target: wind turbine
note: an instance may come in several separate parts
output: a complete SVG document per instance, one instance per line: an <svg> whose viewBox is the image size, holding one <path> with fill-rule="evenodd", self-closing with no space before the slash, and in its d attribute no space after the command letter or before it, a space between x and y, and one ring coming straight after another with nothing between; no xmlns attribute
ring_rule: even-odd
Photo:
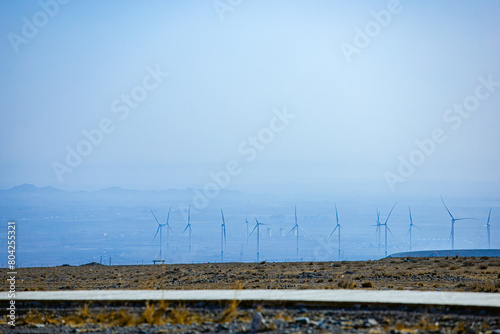
<svg viewBox="0 0 500 334"><path fill-rule="evenodd" d="M380 222L380 212L377 208L376 212L377 214L377 218L376 225L372 225L372 226L376 226L376 234L378 234L378 253L380 253L381 239L381 226L382 224Z"/></svg>
<svg viewBox="0 0 500 334"><path fill-rule="evenodd" d="M442 197L441 196L441 200L446 209L449 214L451 218L451 236L452 246L452 250L454 250L454 227L455 221L464 220L471 220L476 218L454 218L450 211L447 207Z"/></svg>
<svg viewBox="0 0 500 334"><path fill-rule="evenodd" d="M257 262L259 262L260 248L260 225L266 225L262 223L260 223L255 217L256 224L254 228L251 232L250 235L257 229Z"/></svg>
<svg viewBox="0 0 500 334"><path fill-rule="evenodd" d="M189 238L189 253L191 253L191 237L192 233L190 219L190 207L189 205L188 214L188 220L187 225L183 232L184 234L186 230L188 230Z"/></svg>
<svg viewBox="0 0 500 334"><path fill-rule="evenodd" d="M380 226L384 226L385 228L385 255L387 258L387 232L389 231L391 234L392 236L392 233L389 228L387 224L389 218L393 210L397 203L395 204L394 204L389 213L384 223L385 224L380 224Z"/></svg>
<svg viewBox="0 0 500 334"><path fill-rule="evenodd" d="M222 222L221 227L221 262L225 261L224 260L224 249L226 246L226 224L225 219L223 214L223 210L221 209Z"/></svg>
<svg viewBox="0 0 500 334"><path fill-rule="evenodd" d="M249 238L249 227L248 223L249 224L247 216L247 212L246 215L246 221L245 219L246 227L246 238L247 246L248 248Z"/></svg>
<svg viewBox="0 0 500 334"><path fill-rule="evenodd" d="M409 234L410 240L410 253L412 250L412 227L414 227L421 231L423 231L419 228L414 224L413 224L411 212L411 208L409 205L409 211L410 227L408 232L407 235Z"/></svg>
<svg viewBox="0 0 500 334"><path fill-rule="evenodd" d="M295 223L294 227L287 233L291 233L294 230L296 230L296 252L298 258L299 252L299 228L300 228L297 221L297 217L296 206L295 207Z"/></svg>
<svg viewBox="0 0 500 334"><path fill-rule="evenodd" d="M488 249L490 249L490 218L492 209L490 208L488 217L487 222L487 226L486 224L487 229L488 245Z"/></svg>
<svg viewBox="0 0 500 334"><path fill-rule="evenodd" d="M162 229L165 225L167 228L167 252L169 248L169 232L171 229L169 223L169 219L171 208L169 208L169 210L166 223L164 224L160 224L157 218L154 214L151 208L150 210L154 218L158 225L158 227L153 240L155 239L159 231L160 233L160 249L159 260L162 260Z"/></svg>
<svg viewBox="0 0 500 334"><path fill-rule="evenodd" d="M335 204L336 218L336 225L329 237L330 239L331 237L338 228L338 257L340 261L341 256L341 252L340 245L341 245L340 236L341 232L340 234L341 227L339 223L338 217L338 213L336 205ZM379 226L376 227L379 228Z"/></svg>

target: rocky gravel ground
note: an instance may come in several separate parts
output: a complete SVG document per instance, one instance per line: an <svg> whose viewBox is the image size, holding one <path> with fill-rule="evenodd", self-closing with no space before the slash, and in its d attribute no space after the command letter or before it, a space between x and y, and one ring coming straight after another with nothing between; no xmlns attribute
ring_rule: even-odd
<svg viewBox="0 0 500 334"><path fill-rule="evenodd" d="M0 320L0 332L7 333L249 333L255 332L272 333L500 333L500 314L499 310L427 308L409 308L377 309L365 305L349 308L316 308L295 306L241 305L234 301L228 305L210 304L180 305L162 303L78 304L55 302L51 304L17 303L17 327L8 326L3 316ZM16 291L90 290L123 289L365 289L400 289L446 291L473 291L498 293L500 289L500 259L496 258L390 258L377 261L337 262L257 263L225 263L119 266L89 265L17 269ZM6 277L0 283L1 290L6 291L8 287Z"/></svg>
<svg viewBox="0 0 500 334"><path fill-rule="evenodd" d="M500 334L500 315L491 310L452 310L444 308L411 308L401 307L394 309L373 308L358 306L350 308L319 308L299 306L286 307L268 306L259 306L211 305L199 304L186 306L178 305L116 305L64 306L58 305L55 309L51 306L39 307L37 313L29 314L29 309L35 305L24 305L21 318L17 326L13 328L0 324L0 330L6 333L183 333L349 333L491 333ZM46 321L38 322L34 321L38 315ZM147 309L151 310L150 315L144 313Z"/></svg>

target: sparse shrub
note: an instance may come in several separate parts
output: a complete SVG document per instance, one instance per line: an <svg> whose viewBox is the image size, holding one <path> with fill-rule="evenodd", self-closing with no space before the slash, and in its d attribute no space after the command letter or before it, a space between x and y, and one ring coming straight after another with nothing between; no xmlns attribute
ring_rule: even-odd
<svg viewBox="0 0 500 334"><path fill-rule="evenodd" d="M366 282L361 283L361 287L366 288L373 288L374 286L372 282L370 281Z"/></svg>
<svg viewBox="0 0 500 334"><path fill-rule="evenodd" d="M485 292L498 292L500 288L500 282L473 282L475 283L469 284L466 288L466 290L470 291Z"/></svg>
<svg viewBox="0 0 500 334"><path fill-rule="evenodd" d="M232 300L230 304L226 307L217 321L217 322L221 323L230 322L234 320L238 316L237 307L239 305L239 301L236 300Z"/></svg>
<svg viewBox="0 0 500 334"><path fill-rule="evenodd" d="M337 283L337 285L339 288L348 289L352 289L356 288L356 283L355 283L351 280L347 278L345 278L343 279Z"/></svg>
<svg viewBox="0 0 500 334"><path fill-rule="evenodd" d="M484 270L488 268L488 265L486 264L482 264L478 267L483 270Z"/></svg>

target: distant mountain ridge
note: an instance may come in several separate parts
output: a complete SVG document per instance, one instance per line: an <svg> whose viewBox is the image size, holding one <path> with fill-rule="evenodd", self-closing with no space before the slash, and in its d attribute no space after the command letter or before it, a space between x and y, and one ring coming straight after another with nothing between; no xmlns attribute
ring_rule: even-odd
<svg viewBox="0 0 500 334"><path fill-rule="evenodd" d="M64 192L64 191L57 188L51 186L39 187L36 186L32 184L28 184L27 183L20 185L9 188L5 190L0 190L0 191L5 192L26 193L30 192L51 193Z"/></svg>
<svg viewBox="0 0 500 334"><path fill-rule="evenodd" d="M125 206L132 207L136 206L145 207L162 207L166 206L183 207L194 206L198 203L210 203L214 204L218 201L223 201L227 203L237 200L245 200L247 195L242 192L234 190L227 190L221 189L217 197L209 200L207 196L202 200L199 199L203 190L193 189L142 190L126 189L116 186L101 189L92 191L66 191L50 186L38 187L32 184L24 184L5 189L0 191L0 207L4 210L18 209L25 212L27 209L43 211L47 208L84 208L82 207L95 208L100 207L104 208Z"/></svg>
<svg viewBox="0 0 500 334"><path fill-rule="evenodd" d="M199 190L192 188L181 189L173 188L161 190L148 190L126 189L119 186L114 186L103 188L98 190L86 191L82 190L76 191L68 191L50 186L38 187L32 184L25 183L25 184L14 186L10 188L0 190L0 194L5 195L11 194L16 195L30 194L35 195L41 195L45 194L50 195L60 195L67 194L71 195L94 194L110 194L114 195L125 194L171 194L169 195L192 193ZM236 190L220 189L221 194L229 194L236 195L243 193L240 191Z"/></svg>

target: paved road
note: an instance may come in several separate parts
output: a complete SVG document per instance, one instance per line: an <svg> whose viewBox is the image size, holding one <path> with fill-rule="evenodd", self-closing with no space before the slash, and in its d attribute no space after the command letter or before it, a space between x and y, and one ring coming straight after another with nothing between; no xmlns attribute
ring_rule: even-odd
<svg viewBox="0 0 500 334"><path fill-rule="evenodd" d="M381 305L385 304L400 305L421 305L477 307L500 308L500 294L492 293L450 292L390 290L385 291L375 290L78 290L76 291L51 291L17 292L15 299L19 301L127 301L154 300L181 301L189 302L202 301L212 301L239 300L244 302L279 303L295 303L333 305L352 304L360 304ZM0 292L0 300L9 300L7 292Z"/></svg>

